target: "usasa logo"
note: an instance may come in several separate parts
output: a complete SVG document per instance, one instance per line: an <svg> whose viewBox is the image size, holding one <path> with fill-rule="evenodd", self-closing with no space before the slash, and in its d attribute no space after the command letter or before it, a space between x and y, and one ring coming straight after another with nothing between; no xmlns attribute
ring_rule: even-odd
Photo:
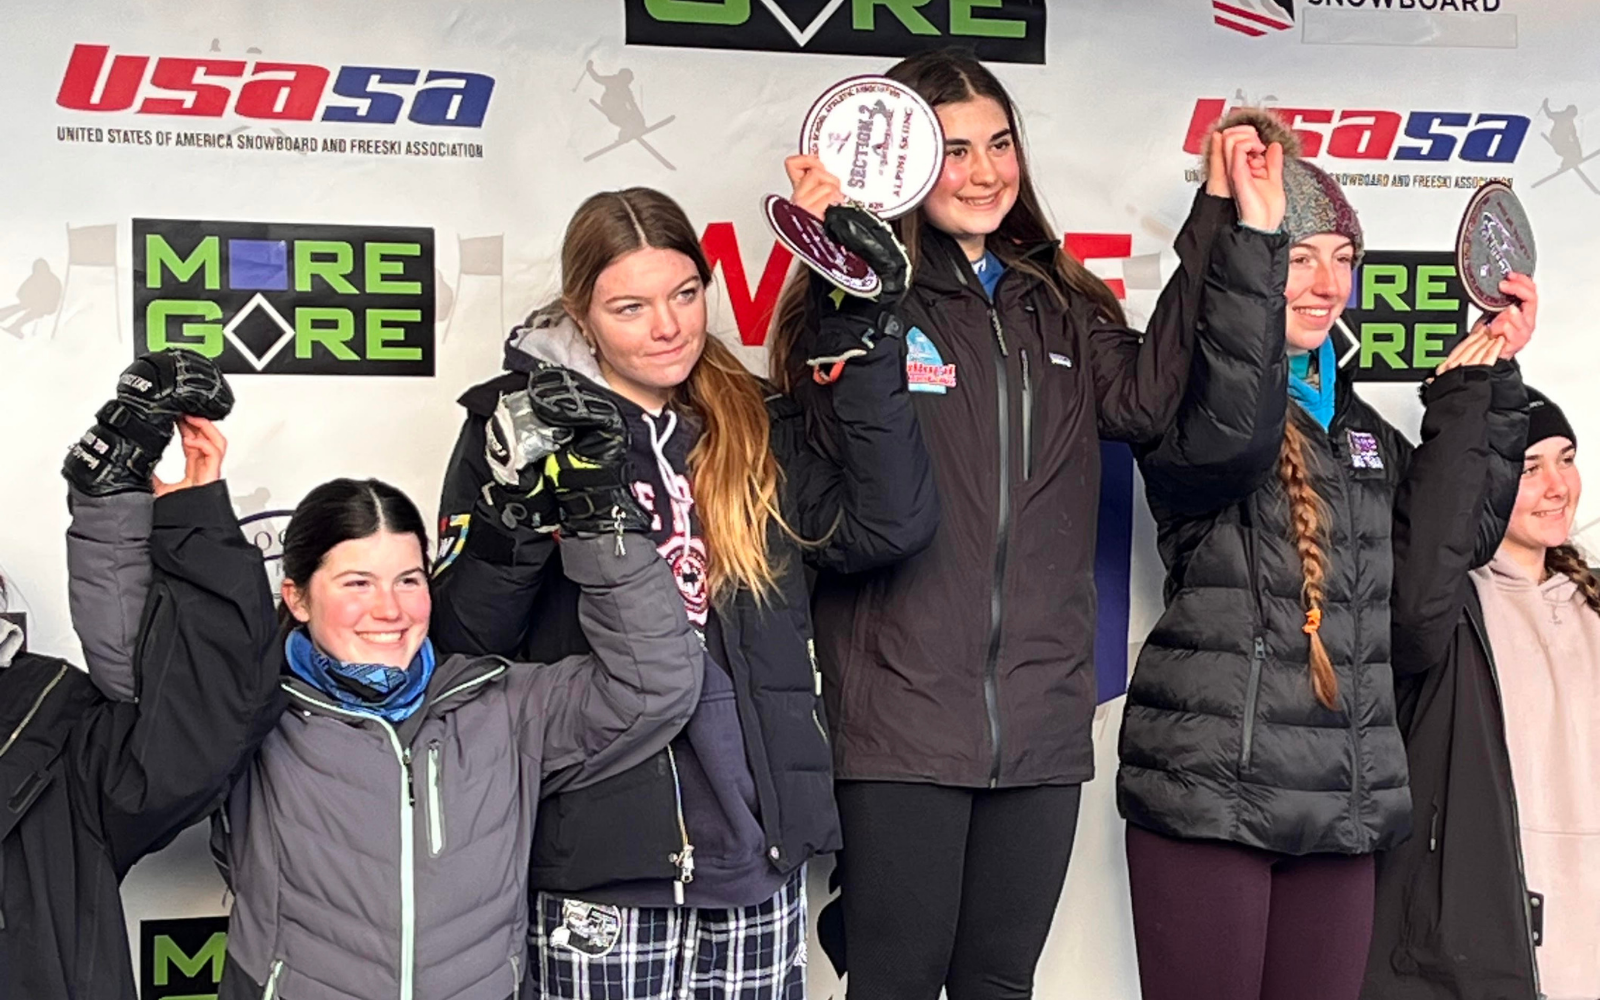
<svg viewBox="0 0 1600 1000"><path fill-rule="evenodd" d="M1046 0L755 0L624 0L627 44L894 57L954 45L969 49L985 61L1045 63Z"/></svg>
<svg viewBox="0 0 1600 1000"><path fill-rule="evenodd" d="M482 127L495 82L493 78L480 73L385 66L349 65L332 68L310 63L122 54L113 55L106 45L78 44L73 49L55 101L60 107L78 111L209 118L235 117L267 121L391 124L403 121L426 126Z"/></svg>
<svg viewBox="0 0 1600 1000"><path fill-rule="evenodd" d="M1406 113L1387 110L1271 107L1270 111L1286 123L1300 140L1304 158L1325 157L1350 160L1386 160L1424 162L1458 161L1505 164L1515 162L1532 122L1528 116L1503 113L1456 111L1413 111ZM1201 153L1207 134L1231 107L1226 100L1202 98L1196 101L1183 146L1186 153Z"/></svg>
<svg viewBox="0 0 1600 1000"><path fill-rule="evenodd" d="M175 347L191 348L215 360L228 373L433 376L434 372L434 246L432 229L390 227L135 219L133 225L135 354Z"/></svg>

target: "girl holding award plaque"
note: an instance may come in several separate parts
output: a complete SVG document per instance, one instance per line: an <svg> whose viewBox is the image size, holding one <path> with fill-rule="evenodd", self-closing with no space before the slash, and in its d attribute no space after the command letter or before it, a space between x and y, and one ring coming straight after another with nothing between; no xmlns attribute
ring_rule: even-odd
<svg viewBox="0 0 1600 1000"><path fill-rule="evenodd" d="M904 302L904 378L932 457L943 519L930 547L901 563L866 574L822 573L813 601L844 835L842 894L851 998L933 1000L944 987L952 999L1031 996L1034 972L1064 883L1083 783L1093 776L1091 726L1096 702L1094 557L1102 438L1154 442L1167 429L1183 395L1206 268L1225 289L1240 271L1270 259L1267 237L1236 228L1234 202L1201 191L1177 247L1182 264L1144 335L1127 328L1118 301L1105 285L1065 253L1035 191L1014 104L988 68L959 54L937 52L908 58L885 75L917 92L938 115L944 151L926 199L894 223L914 268ZM828 381L848 351L822 334L831 296L817 294L815 277L802 273L785 289L772 340L773 376L804 407L815 446L834 452L853 440ZM786 162L796 204L813 216L829 215L856 179L802 153ZM1244 220L1268 230L1278 223L1257 200Z"/></svg>
<svg viewBox="0 0 1600 1000"><path fill-rule="evenodd" d="M1516 365L1503 358L1524 346L1533 329L1537 293L1526 277L1506 282L1524 302L1464 336L1423 389L1422 444L1415 448L1356 394L1331 341L1363 250L1363 228L1335 180L1299 157L1295 136L1269 112L1246 108L1221 121L1209 140L1206 187L1237 202L1242 226L1220 240L1246 241L1260 251L1239 274L1241 292L1208 283L1200 316L1216 346L1200 341L1183 404L1170 431L1139 458L1168 576L1165 610L1142 649L1130 684L1121 737L1117 800L1123 815L1142 991L1145 1000L1354 1000L1360 994L1374 923L1374 855L1403 842L1413 825L1406 752L1396 710L1394 673L1408 668L1418 614L1440 598L1425 573L1447 547L1461 560L1453 583L1464 588L1466 568L1489 560L1512 510L1525 426L1526 397ZM1273 200L1282 225L1254 222L1246 204L1259 196Z"/></svg>

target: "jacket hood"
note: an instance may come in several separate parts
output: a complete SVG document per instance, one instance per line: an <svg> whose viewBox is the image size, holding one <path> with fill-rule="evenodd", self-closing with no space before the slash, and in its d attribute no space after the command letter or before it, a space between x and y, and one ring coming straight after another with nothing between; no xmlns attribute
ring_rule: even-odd
<svg viewBox="0 0 1600 1000"><path fill-rule="evenodd" d="M0 669L10 666L14 659L20 652L23 642L23 633L21 628L11 621L0 619Z"/></svg>
<svg viewBox="0 0 1600 1000"><path fill-rule="evenodd" d="M531 371L541 361L570 369L601 385L605 384L596 357L591 351L576 323L558 304L551 304L534 312L520 325L511 330L506 340L504 364L508 370L524 372Z"/></svg>
<svg viewBox="0 0 1600 1000"><path fill-rule="evenodd" d="M1486 568L1490 577L1497 589L1507 592L1538 593L1547 600L1555 602L1570 600L1576 593L1578 584L1565 574L1555 573L1542 582L1530 579L1521 565L1502 551L1497 552Z"/></svg>

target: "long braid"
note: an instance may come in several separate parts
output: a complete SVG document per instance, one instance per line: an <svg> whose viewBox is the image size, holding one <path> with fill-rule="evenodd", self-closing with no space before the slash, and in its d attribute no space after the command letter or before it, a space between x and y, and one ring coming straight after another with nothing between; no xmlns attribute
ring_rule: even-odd
<svg viewBox="0 0 1600 1000"><path fill-rule="evenodd" d="M1569 544L1546 549L1545 568L1548 573L1565 575L1575 582L1587 605L1596 613L1600 613L1600 579L1590 568L1587 562L1574 546Z"/></svg>
<svg viewBox="0 0 1600 1000"><path fill-rule="evenodd" d="M1292 418L1285 423L1285 433L1280 449L1279 474L1287 495L1290 509L1290 522L1303 573L1302 600L1307 613L1303 630L1309 637L1309 664L1313 691L1318 701L1329 710L1337 710L1339 694L1337 677L1320 635L1325 595L1324 586L1328 573L1328 558L1323 544L1326 516L1323 502L1313 486L1307 455L1307 440Z"/></svg>

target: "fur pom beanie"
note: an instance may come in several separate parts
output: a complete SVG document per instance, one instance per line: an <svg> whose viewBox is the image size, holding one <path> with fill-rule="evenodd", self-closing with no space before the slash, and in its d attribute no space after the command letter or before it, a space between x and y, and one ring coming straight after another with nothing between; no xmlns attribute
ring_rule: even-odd
<svg viewBox="0 0 1600 1000"><path fill-rule="evenodd" d="M1298 139L1283 121L1267 109L1238 107L1218 122L1217 131L1244 124L1254 126L1265 144L1279 143L1284 149L1284 184L1287 204L1283 229L1294 243L1316 234L1332 233L1351 239L1358 261L1364 250L1363 233L1356 213L1336 181L1324 171L1300 157L1301 146ZM1209 154L1209 136L1204 154Z"/></svg>

